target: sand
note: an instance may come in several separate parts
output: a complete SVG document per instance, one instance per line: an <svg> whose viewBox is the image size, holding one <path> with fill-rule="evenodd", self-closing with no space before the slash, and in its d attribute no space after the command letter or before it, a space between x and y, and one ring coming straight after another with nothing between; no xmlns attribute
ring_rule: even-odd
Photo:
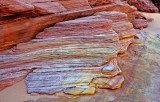
<svg viewBox="0 0 160 102"><path fill-rule="evenodd" d="M142 13L148 18L152 18L155 20L152 22L148 24L150 25L146 28L142 30L144 31L149 32L152 34L159 34L160 32L160 13Z"/></svg>
<svg viewBox="0 0 160 102"><path fill-rule="evenodd" d="M26 86L24 82L24 80L22 80L22 81L10 87L4 89L0 91L0 102L23 102L25 101L30 102L27 100L32 100L32 101L33 102L33 100L38 100L36 99L43 98L49 98L53 100L51 101L49 100L45 102L62 102L66 101L64 100L66 99L60 96L64 96L60 94L58 95L62 98L60 98L54 95L40 95L32 96L28 94L27 95L27 90ZM156 13L142 13L147 17L149 17L154 19L154 21L150 23L148 28L143 29L143 31L146 31L151 33L152 34L160 34L160 14ZM104 97L108 97L108 101L112 101L114 100L113 96L104 96ZM86 96L87 97L96 97L96 95L94 96ZM40 100L42 101L35 101L38 102L43 102L45 101ZM84 102L85 98L84 96L84 100L83 100ZM101 96L103 97L103 95Z"/></svg>
<svg viewBox="0 0 160 102"><path fill-rule="evenodd" d="M0 102L23 102L29 100L35 100L40 98L47 97L55 98L55 96L51 95L53 96L49 95L51 96L47 95L42 95L32 96L28 94L27 95L27 90L24 80L22 80L22 81L10 87L6 88L0 92Z"/></svg>

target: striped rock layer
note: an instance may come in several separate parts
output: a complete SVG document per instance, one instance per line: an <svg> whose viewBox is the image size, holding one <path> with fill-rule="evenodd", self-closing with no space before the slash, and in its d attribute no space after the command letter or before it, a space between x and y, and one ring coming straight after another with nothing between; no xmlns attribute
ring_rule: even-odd
<svg viewBox="0 0 160 102"><path fill-rule="evenodd" d="M0 3L0 50L8 49L19 43L21 43L33 39L39 32L48 27L59 22L75 19L81 17L93 15L95 13L105 11L117 11L122 12L127 14L130 22L134 20L136 15L137 15L137 10L136 8L129 5L125 2L114 2L114 0L104 5L99 5L95 7L91 7L90 3L86 0L1 0Z"/></svg>
<svg viewBox="0 0 160 102"><path fill-rule="evenodd" d="M128 3L131 5L135 6L138 10L146 12L154 13L158 13L159 11L159 9L154 5L152 1L155 1L153 0L128 0ZM159 2L159 1L158 0L158 2Z"/></svg>
<svg viewBox="0 0 160 102"><path fill-rule="evenodd" d="M101 88L116 89L120 87L124 80L123 76L121 74L122 72L117 64L117 59L118 53L123 53L128 49L129 44L133 42L136 32L134 31L133 26L128 20L127 14L114 11L116 12L104 12L96 13L95 15L58 23L51 27L47 28L43 31L38 34L35 39L25 43L21 43L9 50L1 51L0 54L0 88L4 87L9 86L15 83L20 78L26 77L25 80L27 87L28 93L38 93L53 94L57 92L62 91L67 94L77 95L94 94L96 89L97 88Z"/></svg>

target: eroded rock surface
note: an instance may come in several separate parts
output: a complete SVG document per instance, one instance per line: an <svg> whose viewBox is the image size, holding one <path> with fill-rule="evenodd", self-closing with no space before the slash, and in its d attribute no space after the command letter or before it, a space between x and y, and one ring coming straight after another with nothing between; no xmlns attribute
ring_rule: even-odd
<svg viewBox="0 0 160 102"><path fill-rule="evenodd" d="M148 21L144 19L135 19L132 23L134 26L134 28L138 28L142 30L144 28L148 27Z"/></svg>
<svg viewBox="0 0 160 102"><path fill-rule="evenodd" d="M158 13L159 11L157 7L153 4L151 0L128 0L128 2L129 4L134 6L140 10L141 11L154 13Z"/></svg>
<svg viewBox="0 0 160 102"><path fill-rule="evenodd" d="M1 0L0 3L0 9L1 13L0 11L0 17L10 16L15 14L16 13L22 13L20 12L29 13L33 13L34 7L33 5L27 4L22 2L18 0Z"/></svg>
<svg viewBox="0 0 160 102"><path fill-rule="evenodd" d="M117 57L118 53L124 53L127 49L130 43L132 43L134 37L136 33L133 28L133 25L128 21L128 17L125 13L115 12L101 12L91 16L77 19L58 23L51 27L47 28L35 37L39 39L34 39L28 42L19 44L10 50L1 51L0 56L0 63L1 81L6 81L2 79L4 75L6 80L11 78L7 74L14 72L18 74L12 74L12 79L14 82L14 77L22 75L21 71L26 71L31 73L25 73L26 77L26 84L28 89L28 93L40 93L53 94L62 90L64 93L76 95L81 94L94 94L97 87L98 88L104 88L115 89L120 87L124 80L123 76L120 74L122 73L117 63ZM5 87L2 83L0 86Z"/></svg>
<svg viewBox="0 0 160 102"><path fill-rule="evenodd" d="M88 2L89 2L91 6L98 6L108 4L117 3L122 1L120 0L88 0Z"/></svg>
<svg viewBox="0 0 160 102"><path fill-rule="evenodd" d="M117 60L115 59L118 53L121 49L118 35L112 28L112 21L105 18L97 14L96 16L86 17L74 20L58 23L54 26L46 29L42 32L37 35L37 38L42 39L50 38L54 39L57 43L56 47L56 51L54 59L56 59L57 54L57 60L52 60L52 63L56 63L55 68L52 69L52 67L44 70L44 68L40 69L29 74L26 78L26 82L28 89L28 93L34 93L32 92L41 93L45 93L52 94L58 91L64 90L65 93L76 95L79 94L94 94L95 90L95 86L101 88L108 88L112 89L119 88L124 80L123 77L118 75L121 71L117 64ZM62 65L56 67L57 61ZM55 80L52 85L50 82L51 80ZM58 57L62 60L58 61ZM113 84L109 82L112 80ZM58 67L58 70L54 69ZM60 71L61 67L63 69ZM110 80L110 77L114 77L112 78ZM117 13L119 12L114 12ZM40 76L43 75L45 76ZM102 83L104 84L99 84Z"/></svg>
<svg viewBox="0 0 160 102"><path fill-rule="evenodd" d="M134 28L137 29L144 30L142 29L148 27L149 23L155 20L152 18L147 18L141 13L139 13L131 23L132 23Z"/></svg>
<svg viewBox="0 0 160 102"><path fill-rule="evenodd" d="M8 0L4 0L0 2L2 6L1 7L2 11L3 11L0 18L0 30L1 34L0 39L0 50L2 50L10 48L15 45L19 43L31 40L36 34L45 28L59 22L74 19L80 17L92 15L97 12L106 11L117 11L122 12L127 14L130 22L134 20L136 15L137 15L137 11L135 7L132 7L127 4L123 2L119 2L113 3L107 5L94 7L91 8L90 5L87 0L37 0ZM13 10L12 7L16 7ZM4 8L7 7L9 8Z"/></svg>
<svg viewBox="0 0 160 102"><path fill-rule="evenodd" d="M90 9L91 8L88 2L88 0L59 0L59 1L67 10L68 11L76 11L86 9Z"/></svg>

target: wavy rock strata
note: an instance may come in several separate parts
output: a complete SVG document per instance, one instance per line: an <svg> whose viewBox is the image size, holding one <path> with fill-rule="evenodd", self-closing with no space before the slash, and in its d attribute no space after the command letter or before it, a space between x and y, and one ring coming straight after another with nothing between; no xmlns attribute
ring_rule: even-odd
<svg viewBox="0 0 160 102"><path fill-rule="evenodd" d="M47 28L35 37L39 39L34 39L28 42L24 43L17 44L12 50L1 51L0 54L0 76L1 82L0 87L9 86L15 83L6 83L11 80L18 80L19 76L23 76L23 77L27 75L26 80L26 84L28 89L28 93L41 93L52 94L61 91L68 94L78 95L79 94L94 94L96 88L104 88L115 89L120 87L124 80L123 76L120 74L122 73L117 63L117 59L118 53L124 53L127 49L130 43L132 43L134 39L136 33L133 28L133 25L128 21L128 17L125 13L115 12L102 12L92 15L94 16L85 17L73 20L62 22L56 24L52 27ZM11 72L12 76L8 76Z"/></svg>
<svg viewBox="0 0 160 102"><path fill-rule="evenodd" d="M123 2L119 2L108 4L102 6L90 7L89 1L85 0L0 0L0 5L4 5L0 7L0 11L2 11L0 14L0 50L2 50L10 48L19 43L31 40L37 34L45 28L50 26L56 23L68 20L75 19L81 17L92 15L95 13L103 11L117 11L122 12L127 14L130 22L134 20L136 15L137 15L137 9L134 7L128 5L127 3Z"/></svg>

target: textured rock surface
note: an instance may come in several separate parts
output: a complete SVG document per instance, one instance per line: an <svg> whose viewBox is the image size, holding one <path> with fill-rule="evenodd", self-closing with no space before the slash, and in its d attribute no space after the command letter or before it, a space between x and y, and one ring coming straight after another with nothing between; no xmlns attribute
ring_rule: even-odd
<svg viewBox="0 0 160 102"><path fill-rule="evenodd" d="M144 19L135 19L132 23L134 27L134 28L138 29L136 28L142 29L148 27L148 21Z"/></svg>
<svg viewBox="0 0 160 102"><path fill-rule="evenodd" d="M8 5L7 2L0 2L2 6L3 14L0 19L0 30L2 33L0 37L0 50L6 49L13 45L17 45L11 49L0 52L0 89L16 83L26 77L26 82L28 90L28 93L40 93L53 94L62 90L64 93L76 95L93 94L95 93L96 88L106 88L113 89L120 88L124 80L123 76L121 75L121 71L117 63L117 57L119 53L125 53L127 50L129 45L134 41L134 37L136 34L131 23L134 20L138 13L136 8L128 5L126 2L120 2L117 0L111 2L103 0L98 4L93 5L89 4L87 0L27 0L15 0L16 3L22 10L18 8L10 10L14 3ZM30 40L32 41L24 43L19 43ZM100 12L102 11L113 11L111 12ZM36 39L31 40L34 36ZM53 25L47 29L46 27ZM121 11L119 12L113 12L115 11ZM39 34L35 37L38 32ZM41 33L40 31L44 29ZM90 17L83 17L88 16Z"/></svg>
<svg viewBox="0 0 160 102"><path fill-rule="evenodd" d="M27 94L26 91L26 87L24 81L22 81L12 86L5 89L0 92L0 95L2 102L14 102L12 101L21 102L25 101L28 102L59 102L107 102L129 102L150 102L154 101L155 102L159 102L159 93L160 95L159 88L160 88L159 84L159 66L160 58L158 52L159 46L159 37L160 39L159 29L159 18L158 14L149 13L151 14L145 13L146 16L151 17L155 17L153 22L145 29L143 30L152 31L152 33L147 33L145 32L139 33L143 35L137 37L136 38L136 42L140 45L136 46L131 45L128 50L130 50L129 56L128 56L126 52L124 55L117 55L119 56L118 61L121 69L125 78L121 88L119 89L114 90L100 89L96 89L96 91L94 95L83 95L73 96L64 94L60 92L55 94L56 95L39 95L35 96ZM143 45L143 40L137 40L138 37L141 39L145 38L144 39L145 43ZM135 48L135 50L132 49Z"/></svg>
<svg viewBox="0 0 160 102"><path fill-rule="evenodd" d="M124 53L127 49L129 44L133 42L133 38L136 33L133 28L132 24L129 23L127 15L125 13L115 12L101 12L96 14L93 16L85 17L73 20L58 23L52 27L47 28L35 37L39 39L34 39L28 42L19 44L10 50L1 51L0 56L1 60L0 69L1 75L6 76L5 78L7 79L11 78L7 74L14 72L20 72L15 75L12 75L12 79L14 82L14 77L18 76L27 75L26 79L26 83L28 88L28 93L43 93L52 94L63 90L64 93L76 95L79 94L95 94L95 88L105 88L114 89L119 88L124 80L123 76L121 75L121 71L117 63L117 57L118 53ZM34 69L30 74L21 72L22 71L32 71ZM6 85L2 84L0 86L3 87ZM1 81L7 81L2 78Z"/></svg>
<svg viewBox="0 0 160 102"><path fill-rule="evenodd" d="M149 23L153 21L154 21L154 19L149 17L147 18L141 13L139 13L132 22L134 28L137 29L144 30L142 29L148 27Z"/></svg>
<svg viewBox="0 0 160 102"><path fill-rule="evenodd" d="M95 8L99 8L100 11L98 12L103 11L117 11L122 12L127 14L130 22L132 22L135 18L135 17L137 14L137 9L133 6L128 5L128 3L126 2L118 2L120 3L115 3L102 6L95 7L91 7L94 9Z"/></svg>
<svg viewBox="0 0 160 102"><path fill-rule="evenodd" d="M31 70L26 70L12 71L6 71L6 73L2 71L4 70L1 69L2 72L0 74L0 88L8 87L12 85L17 83L18 82L22 80L26 77L29 72L31 72Z"/></svg>
<svg viewBox="0 0 160 102"><path fill-rule="evenodd" d="M136 33L133 27L132 23L128 22L128 19L126 14L113 11L111 12L101 12L93 14L95 15L100 15L100 16L105 18L106 19L112 20L113 22L113 24L112 29L118 34L120 41L121 45L121 49L119 53L123 53L126 52L129 45L129 44L133 42L134 40L133 36L137 35L136 34Z"/></svg>
<svg viewBox="0 0 160 102"><path fill-rule="evenodd" d="M151 0L128 0L128 2L131 6L132 5L136 7L141 11L149 12L154 13L155 13L159 12L158 8L153 4Z"/></svg>
<svg viewBox="0 0 160 102"><path fill-rule="evenodd" d="M59 0L59 1L67 10L68 11L76 11L84 9L90 9L91 8L87 0Z"/></svg>
<svg viewBox="0 0 160 102"><path fill-rule="evenodd" d="M159 90L160 86L159 75L160 70L159 69L160 63L159 65L160 59L159 52L159 42L160 34L158 34L158 30L155 35L150 33L142 32L141 32L139 37L136 37L136 43L135 43L128 49L130 53L122 55L119 55L118 61L122 71L125 78L125 80L121 88L117 90L96 89L96 93L93 95L73 96L68 95L64 95L60 93L56 93L55 95L45 95L31 96L26 94L25 86L23 81L11 87L5 89L0 92L1 99L3 99L2 102L4 101L5 102L9 100L23 102L23 101L30 102L53 102L51 101L58 102L94 102L98 101L102 102L111 101L120 102L118 101L125 102L129 102L127 101L134 102L153 102L151 101L159 102ZM19 99L19 97L28 97L24 99ZM138 41L137 38L141 38ZM17 94L14 93L17 92ZM134 48L135 50L132 49Z"/></svg>
<svg viewBox="0 0 160 102"><path fill-rule="evenodd" d="M100 16L113 21L113 25L112 27L115 32L118 33L120 39L122 39L132 37L135 35L136 35L136 33L133 27L132 23L128 22L128 19L126 14L117 12L101 12L93 14L96 15L102 15Z"/></svg>
<svg viewBox="0 0 160 102"><path fill-rule="evenodd" d="M88 2L89 2L91 6L98 6L108 4L117 3L122 1L120 0L88 0Z"/></svg>
<svg viewBox="0 0 160 102"><path fill-rule="evenodd" d="M38 2L37 3L37 0L30 1L32 0L27 1L21 0L22 3L26 5L31 5L32 8L27 11L27 8L25 12L18 13L18 11L14 10L15 13L11 14L15 16L12 16L10 14L8 11L4 11L10 15L6 15L6 17L4 17L0 18L0 33L1 31L0 40L0 50L3 50L9 48L18 43L23 42L30 40L39 32L45 28L54 24L58 22L67 20L74 19L78 17L88 16L93 14L97 12L106 11L118 11L126 13L128 15L129 21L133 21L137 13L137 12L136 8L132 7L125 3L116 3L103 6L90 8L87 6L85 6L78 8L77 7L71 11L72 5L74 6L75 4L80 5L81 3L77 3L82 1L82 6L85 2L88 2L86 0L76 1L78 0L73 0L74 4L70 1L59 1L59 2L55 0L42 0ZM55 14L45 15L38 17L37 17L40 13L43 14L47 14L47 12L52 13L57 13ZM1 0L1 4L5 4L7 1L2 2ZM39 6L33 6L34 4ZM51 7L53 3L53 7L51 9ZM37 12L32 12L35 11Z"/></svg>
<svg viewBox="0 0 160 102"><path fill-rule="evenodd" d="M49 14L63 12L67 10L58 2L56 1L54 2L44 2L32 3L32 4L35 8L35 12L39 14Z"/></svg>
<svg viewBox="0 0 160 102"><path fill-rule="evenodd" d="M25 4L25 3L18 0L0 0L0 9L1 13L0 11L0 17L10 16L15 14L16 13L22 13L20 12L29 13L33 13L34 8L35 7L29 4Z"/></svg>
<svg viewBox="0 0 160 102"><path fill-rule="evenodd" d="M158 0L152 0L152 1L159 10L160 13L160 1Z"/></svg>

